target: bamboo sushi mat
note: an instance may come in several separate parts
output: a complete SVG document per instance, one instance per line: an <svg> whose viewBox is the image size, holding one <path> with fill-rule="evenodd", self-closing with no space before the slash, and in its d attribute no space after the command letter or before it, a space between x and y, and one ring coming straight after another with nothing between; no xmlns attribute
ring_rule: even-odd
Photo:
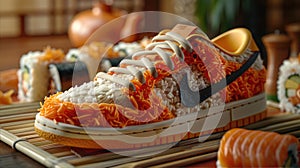
<svg viewBox="0 0 300 168"><path fill-rule="evenodd" d="M35 116L39 107L39 103L28 103L24 104L17 104L4 106L0 106L0 140L11 146L15 149L21 152L47 167L81 167L79 168L89 167L148 167L152 166L157 167L175 167L196 164L209 160L216 159L220 139L224 133L224 132L212 134L205 142L198 142L198 138L182 141L176 144L175 146L164 152L150 157L128 157L120 155L104 150L90 150L67 147L59 144L53 143L38 136L34 130L34 124ZM244 128L251 129L269 131L274 131L283 134L291 134L295 136L299 139L300 135L300 115L290 114L283 114L270 117L262 121L247 126ZM141 155L157 151L162 147L160 146L155 146L150 148L137 149L132 151L123 151L126 152L133 152L137 155Z"/></svg>

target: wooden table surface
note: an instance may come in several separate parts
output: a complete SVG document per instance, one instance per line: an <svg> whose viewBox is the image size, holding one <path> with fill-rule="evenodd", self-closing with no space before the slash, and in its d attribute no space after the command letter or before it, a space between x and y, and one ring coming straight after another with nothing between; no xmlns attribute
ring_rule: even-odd
<svg viewBox="0 0 300 168"><path fill-rule="evenodd" d="M9 38L0 38L0 71L19 67L19 61L22 55L29 52L30 51L40 51L44 49L45 47L49 46L54 48L61 49L66 52L72 47L71 43L67 35L56 35L54 36L35 36L31 37Z"/></svg>

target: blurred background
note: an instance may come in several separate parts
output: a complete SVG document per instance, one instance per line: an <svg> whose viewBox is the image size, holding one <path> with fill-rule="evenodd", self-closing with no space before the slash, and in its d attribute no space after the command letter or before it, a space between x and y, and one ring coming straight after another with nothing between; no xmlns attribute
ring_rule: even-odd
<svg viewBox="0 0 300 168"><path fill-rule="evenodd" d="M276 29L285 34L285 29L286 25L300 21L300 0L201 0L106 0L101 0L100 2L105 3L110 6L128 13L140 11L161 11L175 14L183 17L191 21L196 24L211 38L229 29L236 27L245 27L250 29L263 53L262 57L266 58L261 39L265 34L274 32ZM8 0L0 0L0 70L4 70L10 68L17 68L19 65L19 60L22 54L26 53L31 50L41 50L48 45L56 48L60 48L66 51L76 45L70 41L68 34L68 29L74 17L83 11L92 9L99 0Z"/></svg>

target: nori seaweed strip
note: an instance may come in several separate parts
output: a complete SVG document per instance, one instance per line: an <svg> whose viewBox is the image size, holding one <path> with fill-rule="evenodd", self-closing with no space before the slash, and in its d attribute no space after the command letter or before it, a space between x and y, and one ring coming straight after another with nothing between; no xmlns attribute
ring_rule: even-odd
<svg viewBox="0 0 300 168"><path fill-rule="evenodd" d="M76 85L78 86L84 83L85 82L89 82L90 80L88 70L85 64L86 63L80 62L82 61L79 61L75 62L71 62L57 63L51 64L49 65L49 69L54 68L57 70L58 74L55 75L58 75L60 82L53 76L55 71L52 70L51 72L51 76L54 81L54 82L56 85L59 83L61 87L60 86L61 90L57 85L56 88L54 88L58 91L64 91Z"/></svg>

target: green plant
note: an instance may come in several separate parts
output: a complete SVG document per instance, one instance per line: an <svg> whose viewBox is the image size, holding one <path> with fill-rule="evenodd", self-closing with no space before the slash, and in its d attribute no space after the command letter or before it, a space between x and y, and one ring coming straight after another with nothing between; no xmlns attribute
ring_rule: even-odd
<svg viewBox="0 0 300 168"><path fill-rule="evenodd" d="M235 23L239 14L242 12L249 12L251 8L251 0L197 0L196 3L196 12L195 14L199 22L199 25L204 32L207 32L208 36L215 36L215 35L225 31L233 26Z"/></svg>

